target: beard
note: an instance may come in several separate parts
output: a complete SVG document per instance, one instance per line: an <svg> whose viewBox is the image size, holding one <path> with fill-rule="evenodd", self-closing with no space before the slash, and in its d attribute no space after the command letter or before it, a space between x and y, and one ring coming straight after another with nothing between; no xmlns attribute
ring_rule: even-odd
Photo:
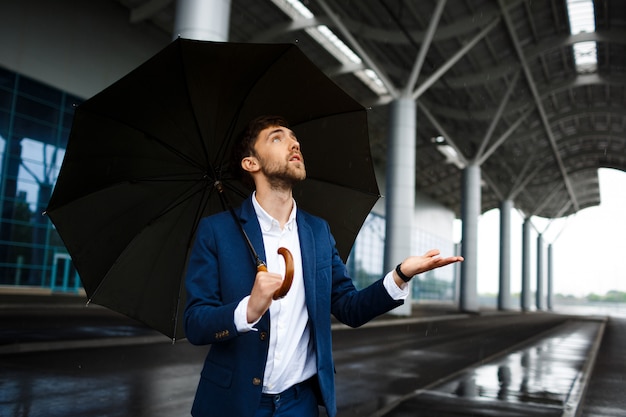
<svg viewBox="0 0 626 417"><path fill-rule="evenodd" d="M288 162L285 164L274 163L276 164L265 164L262 160L261 170L267 179L271 187L278 190L290 189L298 183L306 178L306 170L303 162L300 162L302 168L295 167Z"/></svg>

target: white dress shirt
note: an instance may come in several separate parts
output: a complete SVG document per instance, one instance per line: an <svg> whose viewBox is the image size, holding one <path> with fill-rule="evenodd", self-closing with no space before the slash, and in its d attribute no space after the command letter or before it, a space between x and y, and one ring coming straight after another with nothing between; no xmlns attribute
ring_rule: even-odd
<svg viewBox="0 0 626 417"><path fill-rule="evenodd" d="M268 358L265 369L263 388L264 393L277 394L311 377L316 374L316 359L313 342L310 337L309 318L305 300L305 292L302 267L302 259L296 219L296 205L295 200L289 219L282 230L278 221L272 218L258 203L254 194L252 200L263 235L268 271L285 275L285 264L281 255L277 252L279 247L285 247L291 252L294 262L294 273L292 287L284 298L273 301L270 307L270 334ZM241 301L235 311L235 324L239 332L258 331L254 326L259 322L247 323L247 314L248 296ZM405 299L408 294L408 286L398 287L393 279L392 271L384 278L384 285L393 299Z"/></svg>

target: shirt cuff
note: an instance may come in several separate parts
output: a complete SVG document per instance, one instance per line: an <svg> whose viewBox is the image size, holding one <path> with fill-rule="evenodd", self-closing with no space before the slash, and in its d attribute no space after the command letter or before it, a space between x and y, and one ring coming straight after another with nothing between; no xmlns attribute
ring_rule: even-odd
<svg viewBox="0 0 626 417"><path fill-rule="evenodd" d="M259 331L254 327L260 320L260 318L252 323L247 323L247 310L248 302L251 296L247 296L242 299L236 308L234 312L234 323L238 332L241 333L245 333L251 331Z"/></svg>
<svg viewBox="0 0 626 417"><path fill-rule="evenodd" d="M383 281L383 285L389 294L392 299L397 300L406 300L409 294L409 287L408 283L403 283L401 287L398 287L393 277L393 271L390 271L385 277Z"/></svg>

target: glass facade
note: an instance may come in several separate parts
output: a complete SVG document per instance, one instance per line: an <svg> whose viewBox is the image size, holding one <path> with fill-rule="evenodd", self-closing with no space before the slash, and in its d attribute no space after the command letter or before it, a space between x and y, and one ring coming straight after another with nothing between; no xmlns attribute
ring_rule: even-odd
<svg viewBox="0 0 626 417"><path fill-rule="evenodd" d="M48 218L42 214L45 210L61 165L70 130L74 106L80 103L80 99L19 74L0 68L0 171L1 175L0 190L0 285L14 285L52 288L54 290L76 291L80 285L64 246Z"/></svg>
<svg viewBox="0 0 626 417"><path fill-rule="evenodd" d="M357 288L362 288L372 283L388 271L383 271L384 246L385 238L385 217L371 213L366 220L356 240L348 261L348 268ZM411 283L412 299L420 300L454 301L456 284L455 273L457 265L450 267L437 269L420 275L418 279L413 279ZM439 248L444 255L448 256L456 253L454 243L450 240L436 236L418 227L414 227L411 244L413 254L422 254L433 248Z"/></svg>
<svg viewBox="0 0 626 417"><path fill-rule="evenodd" d="M62 162L70 131L74 108L82 99L0 67L0 205L1 209L0 228L0 285L42 287L58 292L77 292L80 288L80 280L72 267L71 260L52 224L44 214ZM348 267L357 287L365 287L382 276L385 233L385 218L371 213L366 220L348 260ZM429 273L412 282L413 299L454 300L454 268L443 268ZM416 253L422 253L435 246L448 254L453 253L453 243L416 229L412 244Z"/></svg>

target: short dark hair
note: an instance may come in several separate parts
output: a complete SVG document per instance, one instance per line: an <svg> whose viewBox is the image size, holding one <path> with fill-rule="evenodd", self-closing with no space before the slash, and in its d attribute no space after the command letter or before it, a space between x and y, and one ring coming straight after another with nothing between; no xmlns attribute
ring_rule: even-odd
<svg viewBox="0 0 626 417"><path fill-rule="evenodd" d="M264 115L255 118L248 122L245 128L238 136L233 146L231 160L231 173L234 178L241 180L244 185L251 189L255 188L253 179L250 174L241 167L241 162L245 157L252 156L256 156L254 146L261 131L269 127L289 127L288 123L282 116L268 115Z"/></svg>

